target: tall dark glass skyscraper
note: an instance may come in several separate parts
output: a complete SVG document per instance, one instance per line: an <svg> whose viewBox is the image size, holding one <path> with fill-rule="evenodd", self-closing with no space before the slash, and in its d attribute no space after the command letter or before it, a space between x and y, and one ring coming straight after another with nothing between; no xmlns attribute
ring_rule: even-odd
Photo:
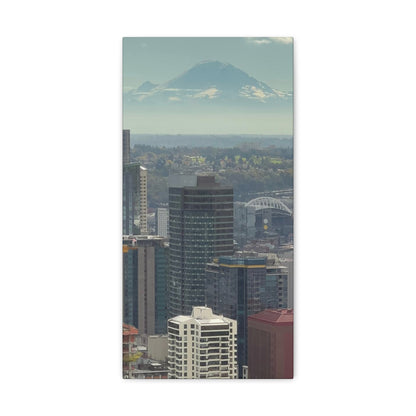
<svg viewBox="0 0 416 416"><path fill-rule="evenodd" d="M168 313L170 317L181 315L191 315L192 307L204 305L205 301L205 265L220 255L233 255L233 188L229 186L223 186L216 182L214 176L180 175L174 175L169 178L169 232L170 238L169 245L169 304Z"/></svg>
<svg viewBox="0 0 416 416"><path fill-rule="evenodd" d="M226 317L237 321L238 335L237 339L238 343L237 348L238 358L239 378L243 377L243 366L248 364L248 317L263 310L270 308L276 308L283 304L287 305L287 268L280 265L277 256L271 253L265 254L242 252L238 252L233 256L224 256L206 265L206 305L211 308L217 314L222 314Z"/></svg>
<svg viewBox="0 0 416 416"><path fill-rule="evenodd" d="M247 339L248 335L247 324L247 317L262 310L262 304L261 289L265 287L266 269L266 257L241 257L231 256L229 257L219 257L218 262L207 264L206 275L206 304L210 307L218 314L222 314L228 318L237 320L237 345L238 367L239 378L242 378L242 367L247 364L248 355L247 348Z"/></svg>

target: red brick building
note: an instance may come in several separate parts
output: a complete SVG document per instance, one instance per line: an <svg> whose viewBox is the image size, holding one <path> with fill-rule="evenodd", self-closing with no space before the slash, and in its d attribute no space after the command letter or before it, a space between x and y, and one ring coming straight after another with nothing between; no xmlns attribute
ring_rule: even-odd
<svg viewBox="0 0 416 416"><path fill-rule="evenodd" d="M248 317L248 379L288 379L293 378L293 309L269 309Z"/></svg>

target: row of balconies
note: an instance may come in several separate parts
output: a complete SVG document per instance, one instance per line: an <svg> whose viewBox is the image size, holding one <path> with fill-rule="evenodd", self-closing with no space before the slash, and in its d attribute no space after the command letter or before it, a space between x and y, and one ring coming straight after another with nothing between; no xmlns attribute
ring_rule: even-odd
<svg viewBox="0 0 416 416"><path fill-rule="evenodd" d="M200 368L199 371L201 373L209 373L214 371L218 371L221 369L218 367L212 367L210 368Z"/></svg>
<svg viewBox="0 0 416 416"><path fill-rule="evenodd" d="M200 360L195 360L195 364L197 367L206 368L210 367L214 365L218 365L225 366L223 365L228 366L228 364L224 364L229 362L232 366L231 361L236 361L236 357L234 360L229 360L229 358L227 357L221 357L221 359L218 355L217 357L212 357L211 356L209 360L205 360L199 361ZM175 366L188 365L186 362L184 365L184 361L181 359L179 360L174 357L168 357L168 364L171 366ZM191 363L188 364L191 365ZM193 362L192 365L194 365Z"/></svg>
<svg viewBox="0 0 416 416"><path fill-rule="evenodd" d="M225 365L221 365L223 366L218 366L203 368L203 367L199 369L199 372L202 373L210 373L214 371L222 371L220 372L227 371L232 371L232 369Z"/></svg>
<svg viewBox="0 0 416 416"><path fill-rule="evenodd" d="M200 348L217 347L221 346L219 342L210 342L208 343L200 344Z"/></svg>
<svg viewBox="0 0 416 416"><path fill-rule="evenodd" d="M219 348L210 348L208 349L201 349L199 350L200 354L205 354L209 353L213 351L219 353Z"/></svg>
<svg viewBox="0 0 416 416"><path fill-rule="evenodd" d="M212 354L216 355L221 354L226 354L227 357L230 351L231 352L232 352L236 350L236 347L234 346L229 349L215 350L209 350L208 352L204 350L197 352L196 353L197 358L199 356L203 357L206 356L211 356Z"/></svg>
<svg viewBox="0 0 416 416"><path fill-rule="evenodd" d="M198 363L205 364L203 363L210 365L209 363L213 360L229 360L229 356L228 354L226 355L218 355L202 356L200 357L197 355L194 360L195 361L198 366L200 364ZM182 363L183 358L187 359L187 357L183 357L182 355L169 354L168 357L168 362L171 363Z"/></svg>
<svg viewBox="0 0 416 416"><path fill-rule="evenodd" d="M228 341L229 337L227 336L211 338L211 336L206 336L204 337L199 339L199 342L204 343L209 342L213 342Z"/></svg>
<svg viewBox="0 0 416 416"><path fill-rule="evenodd" d="M228 349L229 348L235 347L237 343L237 339L235 339L234 342L230 341L229 343L208 343L198 344L194 346L195 350L200 352L201 354L205 354L207 351L210 352L218 350L219 352L219 347L223 348L221 351L222 353L224 348ZM189 343L184 343L176 341L178 342L168 344L168 351L182 353L184 347L187 348Z"/></svg>
<svg viewBox="0 0 416 416"><path fill-rule="evenodd" d="M182 342L182 336L180 335L172 335L172 341L181 342Z"/></svg>
<svg viewBox="0 0 416 416"><path fill-rule="evenodd" d="M209 357L209 359L207 355L201 355L200 357L200 361L204 361L216 359L219 359L220 355L218 354L214 355L210 355Z"/></svg>
<svg viewBox="0 0 416 416"><path fill-rule="evenodd" d="M229 374L227 373L222 374L218 372L214 372L216 373L212 373L205 375L207 376L201 375L200 379L201 378L228 378L229 376Z"/></svg>
<svg viewBox="0 0 416 416"><path fill-rule="evenodd" d="M226 369L216 367L215 369L214 367L208 371L200 371L199 374L197 370L196 374L196 378L206 379L204 378L214 378L218 377L225 378L236 378L236 372L235 368L234 371ZM169 373L168 374L168 378L181 378L183 377L183 373L182 369L178 370L179 369L171 369Z"/></svg>
<svg viewBox="0 0 416 416"><path fill-rule="evenodd" d="M182 347L182 342L175 341L175 342L168 343L168 349L176 350L175 349L175 348Z"/></svg>

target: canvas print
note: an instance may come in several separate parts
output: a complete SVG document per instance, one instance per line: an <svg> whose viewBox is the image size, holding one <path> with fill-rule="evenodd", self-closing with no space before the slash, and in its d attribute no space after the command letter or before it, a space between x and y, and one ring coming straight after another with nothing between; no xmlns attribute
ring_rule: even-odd
<svg viewBox="0 0 416 416"><path fill-rule="evenodd" d="M294 295L293 178L293 39L285 37L171 38L128 37L123 39L122 182L122 297L123 345L122 374L127 379L293 379L293 299Z"/></svg>

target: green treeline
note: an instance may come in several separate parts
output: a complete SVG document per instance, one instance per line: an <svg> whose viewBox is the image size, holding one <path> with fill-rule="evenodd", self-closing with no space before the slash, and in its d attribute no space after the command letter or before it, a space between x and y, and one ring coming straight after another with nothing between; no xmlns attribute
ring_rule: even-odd
<svg viewBox="0 0 416 416"><path fill-rule="evenodd" d="M167 177L171 174L178 173L192 173L211 172L215 173L220 182L224 184L229 184L233 186L236 200L249 200L254 193L264 192L293 188L293 148L281 148L271 147L263 149L242 146L231 148L197 147L192 148L186 147L167 148L144 145L135 145L131 152L131 159L139 162L148 169L148 198L149 206L154 207L162 203L167 203L168 199Z"/></svg>

